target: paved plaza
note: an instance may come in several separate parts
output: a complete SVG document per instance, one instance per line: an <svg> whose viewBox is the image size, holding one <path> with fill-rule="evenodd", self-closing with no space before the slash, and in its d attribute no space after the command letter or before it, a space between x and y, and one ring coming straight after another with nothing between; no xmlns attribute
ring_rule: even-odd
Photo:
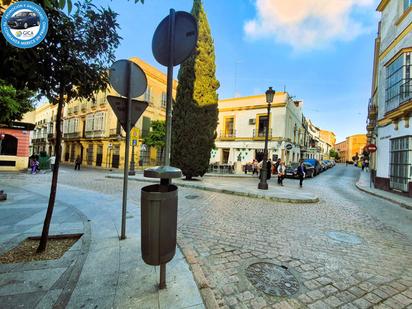
<svg viewBox="0 0 412 309"><path fill-rule="evenodd" d="M186 258L178 255L173 262L182 266L172 267L171 280L177 284L169 286L168 298L156 295L153 282L157 275L137 278L145 266L140 258L139 217L140 189L149 183L134 181L129 182L129 203L127 227L128 239L123 243L117 240L121 211L121 180L105 178L119 173L85 169L77 173L70 167L62 168L59 180L58 199L62 205L68 204L67 208L57 211L52 221L58 233L68 226L76 227L75 222L91 222L89 256L86 260L68 303L74 307L81 301L84 308L141 307L118 301L128 299L117 292L107 294L112 277L110 265L99 263L107 253L120 256L117 266L117 290L124 288L124 294L137 303L136 294L144 295L145 287L153 288L148 293L158 301L163 299L164 308L202 308L200 297L189 269L201 270L205 278L194 275L199 288L210 287L220 308L367 308L375 306L382 308L412 308L412 212L400 206L358 190L355 186L361 171L351 166L339 165L313 179L305 180L303 189L299 189L297 180L285 179L286 190L316 195L319 199L319 203L287 203L183 187L179 187L178 241ZM0 176L0 186L9 192L9 204L0 204L1 214L14 208L12 197L20 190L38 194L38 208L46 207L47 189L51 178L50 174L31 175L13 174ZM33 217L34 207L25 207L28 196L24 202L20 200L19 220L12 218L13 213L9 212L7 228L2 228L1 249L19 234L15 227L25 217L30 217L32 223L40 224ZM0 277L0 295L2 303L19 288L10 275L14 271L25 272L17 267L2 266ZM257 178L219 178L205 177L204 181L245 188L256 188ZM64 273L67 262L63 259L53 262L57 265L47 278L50 283L41 289L40 293L51 293L54 280ZM81 287L87 282L94 287L93 280L99 280L93 291L102 291L98 300L81 292ZM280 189L272 178L269 183L271 194ZM131 264L122 262L122 247ZM37 231L34 226L27 226L26 235ZM181 287L182 282L188 282L188 287ZM83 246L79 245L72 250L81 250ZM88 224L78 226L83 231ZM106 230L110 222L113 229ZM106 238L101 243L99 237Z"/></svg>

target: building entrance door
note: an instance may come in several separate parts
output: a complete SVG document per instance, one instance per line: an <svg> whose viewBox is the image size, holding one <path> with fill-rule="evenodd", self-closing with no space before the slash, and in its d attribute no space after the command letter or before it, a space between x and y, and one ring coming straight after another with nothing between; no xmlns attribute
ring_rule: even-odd
<svg viewBox="0 0 412 309"><path fill-rule="evenodd" d="M103 147L102 145L98 145L97 147L96 162L96 166L102 166L102 161Z"/></svg>
<svg viewBox="0 0 412 309"><path fill-rule="evenodd" d="M264 156L264 150L255 150L255 159L259 162L261 162L263 160Z"/></svg>
<svg viewBox="0 0 412 309"><path fill-rule="evenodd" d="M119 167L120 151L120 145L113 145L113 149L112 162L112 168L117 168Z"/></svg>
<svg viewBox="0 0 412 309"><path fill-rule="evenodd" d="M222 149L222 162L223 164L227 164L229 160L229 157L230 149Z"/></svg>
<svg viewBox="0 0 412 309"><path fill-rule="evenodd" d="M87 150L87 163L88 165L92 165L93 159L93 144L89 144Z"/></svg>

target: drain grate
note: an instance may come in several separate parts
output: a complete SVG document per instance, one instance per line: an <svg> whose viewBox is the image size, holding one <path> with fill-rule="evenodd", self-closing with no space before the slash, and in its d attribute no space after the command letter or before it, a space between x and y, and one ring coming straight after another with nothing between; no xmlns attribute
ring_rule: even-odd
<svg viewBox="0 0 412 309"><path fill-rule="evenodd" d="M199 197L198 195L188 195L184 197L187 199L195 199Z"/></svg>
<svg viewBox="0 0 412 309"><path fill-rule="evenodd" d="M337 241L350 244L361 244L362 242L361 238L354 234L352 234L344 232L335 231L331 231L326 233L326 235L330 238L336 241Z"/></svg>
<svg viewBox="0 0 412 309"><path fill-rule="evenodd" d="M274 296L291 296L298 292L300 286L298 281L294 275L290 272L286 266L279 266L275 264L264 262L260 262L249 265L246 271L246 275L248 279L257 289L262 291L267 294Z"/></svg>

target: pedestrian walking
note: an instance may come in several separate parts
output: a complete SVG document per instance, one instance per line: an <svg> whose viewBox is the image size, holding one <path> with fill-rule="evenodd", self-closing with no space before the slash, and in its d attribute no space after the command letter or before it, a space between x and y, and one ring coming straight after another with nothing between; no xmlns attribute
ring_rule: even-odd
<svg viewBox="0 0 412 309"><path fill-rule="evenodd" d="M81 161L82 161L80 157L81 156L77 156L76 160L75 161L75 170L80 170Z"/></svg>
<svg viewBox="0 0 412 309"><path fill-rule="evenodd" d="M254 174L258 175L258 161L255 159L253 159L252 166L252 176L256 175Z"/></svg>
<svg viewBox="0 0 412 309"><path fill-rule="evenodd" d="M31 174L35 174L40 170L39 167L39 161L38 161L36 156L33 155L33 156L30 160Z"/></svg>
<svg viewBox="0 0 412 309"><path fill-rule="evenodd" d="M55 162L56 158L53 154L48 160L50 163L50 167L51 171L54 171Z"/></svg>
<svg viewBox="0 0 412 309"><path fill-rule="evenodd" d="M363 172L365 168L365 160L363 160L361 166Z"/></svg>
<svg viewBox="0 0 412 309"><path fill-rule="evenodd" d="M369 162L367 158L365 161L365 166L366 172L369 172Z"/></svg>
<svg viewBox="0 0 412 309"><path fill-rule="evenodd" d="M278 184L282 186L283 186L283 180L285 176L286 169L285 162L283 161L281 161L279 165L277 170L278 174Z"/></svg>
<svg viewBox="0 0 412 309"><path fill-rule="evenodd" d="M301 189L303 185L303 181L306 175L306 168L303 162L304 161L301 161L299 167L298 165L297 172L299 177L300 183L299 181L300 187Z"/></svg>
<svg viewBox="0 0 412 309"><path fill-rule="evenodd" d="M281 162L281 160L279 157L274 165L274 170L275 170L274 174L278 174L278 168ZM278 176L278 184L280 184L280 180Z"/></svg>

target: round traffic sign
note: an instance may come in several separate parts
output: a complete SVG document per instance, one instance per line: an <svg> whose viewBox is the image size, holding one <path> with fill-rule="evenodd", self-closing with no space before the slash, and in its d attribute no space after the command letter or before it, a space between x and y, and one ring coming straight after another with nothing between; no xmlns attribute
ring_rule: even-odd
<svg viewBox="0 0 412 309"><path fill-rule="evenodd" d="M377 148L378 147L374 144L370 144L366 146L367 150L371 153L376 152Z"/></svg>
<svg viewBox="0 0 412 309"><path fill-rule="evenodd" d="M197 22L193 15L187 12L181 11L175 12L174 42L173 50L174 48L173 66L179 65L190 56L191 56L196 46L198 35L198 31ZM152 42L152 51L155 58L159 63L167 67L169 63L170 46L169 39L169 29L170 15L162 20L155 31Z"/></svg>
<svg viewBox="0 0 412 309"><path fill-rule="evenodd" d="M287 150L291 150L293 147L293 145L289 143L285 145L285 147Z"/></svg>
<svg viewBox="0 0 412 309"><path fill-rule="evenodd" d="M115 62L110 69L109 78L110 84L121 96L128 97L128 78L129 80L128 71L128 66L131 64L130 76L131 82L130 96L133 98L138 97L143 94L146 90L147 86L147 80L146 75L142 69L135 63L129 60L122 59Z"/></svg>

